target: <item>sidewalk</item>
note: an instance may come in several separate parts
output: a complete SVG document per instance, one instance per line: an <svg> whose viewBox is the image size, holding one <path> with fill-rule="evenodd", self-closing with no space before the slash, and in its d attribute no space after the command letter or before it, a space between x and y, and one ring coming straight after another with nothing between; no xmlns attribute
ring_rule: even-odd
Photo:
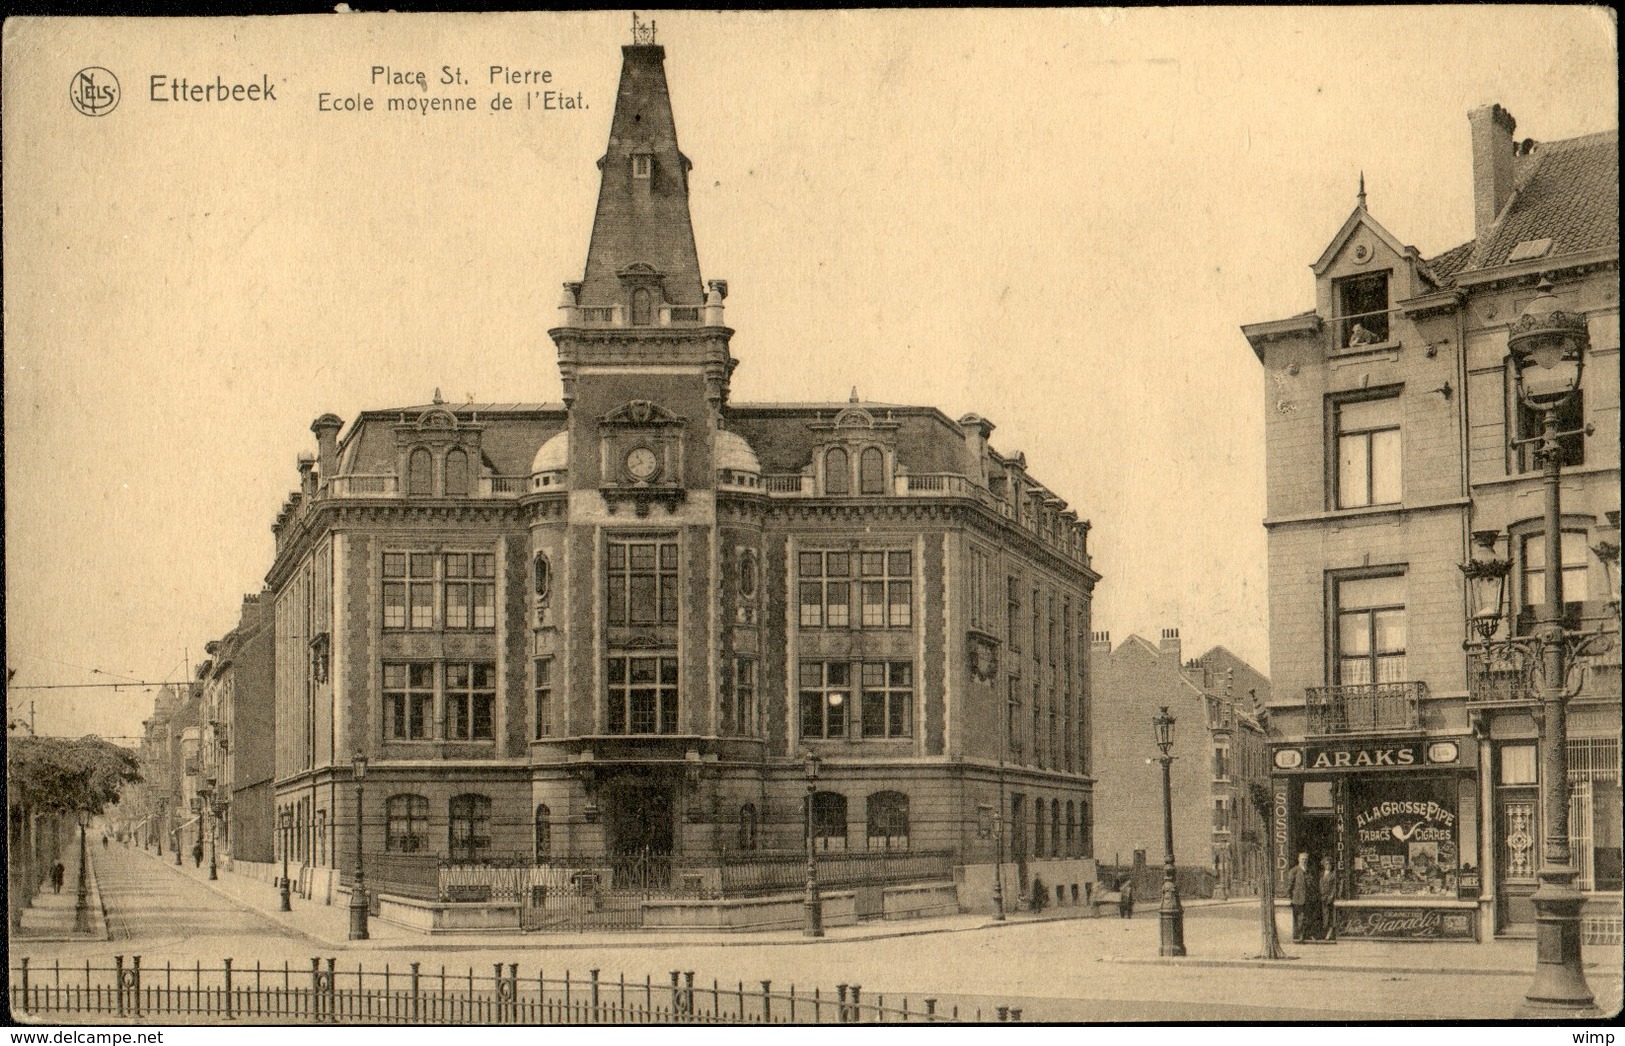
<svg viewBox="0 0 1625 1046"><path fill-rule="evenodd" d="M93 851L87 864L88 910L92 929L89 933L75 931L79 866L79 848L77 843L66 848L62 856L66 870L61 893L53 892L47 885L35 896L31 905L22 911L20 928L13 934L17 942L69 942L104 941L108 939L107 925L96 873L96 859Z"/></svg>
<svg viewBox="0 0 1625 1046"><path fill-rule="evenodd" d="M334 950L440 952L480 950L647 949L666 947L718 947L827 946L924 935L987 932L1033 935L1036 946L1051 949L1059 945L1075 952L1072 960L1132 965L1340 971L1356 973L1502 975L1527 979L1534 966L1534 942L1499 940L1480 943L1345 941L1329 944L1293 944L1284 928L1281 936L1288 960L1261 960L1259 954L1258 902L1253 897L1226 901L1195 900L1185 903L1187 958L1158 958L1159 918L1155 908L1140 909L1132 920L1089 916L1084 908L1051 909L1039 914L1014 912L1003 923L983 914L830 927L823 938L806 938L798 930L751 933L680 932L502 933L429 935L371 918L368 941L348 941L348 906L342 899L329 906L294 895L291 912L280 912L278 890L268 884L220 868L218 881L208 881L207 866L173 866L167 856L162 865L292 933ZM1617 945L1586 948L1586 967L1604 974L1620 969L1621 951Z"/></svg>

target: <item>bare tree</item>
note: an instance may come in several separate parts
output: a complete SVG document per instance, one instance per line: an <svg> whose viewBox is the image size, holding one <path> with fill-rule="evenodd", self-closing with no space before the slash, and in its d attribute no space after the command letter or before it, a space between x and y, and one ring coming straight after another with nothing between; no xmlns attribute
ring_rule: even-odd
<svg viewBox="0 0 1625 1046"><path fill-rule="evenodd" d="M1250 800L1265 827L1263 834L1265 842L1265 865L1261 879L1260 902L1261 958L1284 959L1289 957L1281 948L1275 917L1275 881L1276 855L1274 834L1271 830L1273 799L1268 787L1253 781L1249 786Z"/></svg>

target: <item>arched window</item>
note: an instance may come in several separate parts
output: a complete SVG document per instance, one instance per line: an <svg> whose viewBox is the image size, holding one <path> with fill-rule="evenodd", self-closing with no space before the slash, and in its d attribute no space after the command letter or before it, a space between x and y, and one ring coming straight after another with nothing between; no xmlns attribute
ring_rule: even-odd
<svg viewBox="0 0 1625 1046"><path fill-rule="evenodd" d="M469 483L468 460L466 453L458 449L453 449L447 452L445 463L445 493L449 496L466 496L469 492Z"/></svg>
<svg viewBox="0 0 1625 1046"><path fill-rule="evenodd" d="M1041 798L1034 802L1034 810L1035 828L1033 844L1033 853L1035 857L1041 857L1045 855L1046 832L1046 819L1047 805Z"/></svg>
<svg viewBox="0 0 1625 1046"><path fill-rule="evenodd" d="M1066 804L1066 853L1070 856L1077 856L1076 843L1077 839L1076 826L1076 810L1074 801L1069 800Z"/></svg>
<svg viewBox="0 0 1625 1046"><path fill-rule="evenodd" d="M863 450L860 456L860 493L867 495L885 494L884 455L880 448L871 447Z"/></svg>
<svg viewBox="0 0 1625 1046"><path fill-rule="evenodd" d="M409 458L408 477L408 495L428 495L432 493L432 459L428 450L419 448L412 451Z"/></svg>
<svg viewBox="0 0 1625 1046"><path fill-rule="evenodd" d="M1050 851L1051 857L1058 857L1065 856L1065 852L1061 848L1062 825L1061 820L1061 807L1059 799L1052 799L1050 804L1051 824Z"/></svg>
<svg viewBox="0 0 1625 1046"><path fill-rule="evenodd" d="M534 837L535 859L537 864L547 863L551 857L551 815L549 807L545 804L540 804L535 808L534 823Z"/></svg>
<svg viewBox="0 0 1625 1046"><path fill-rule="evenodd" d="M906 849L909 845L909 800L907 794L888 790L870 794L867 799L867 846L871 849Z"/></svg>
<svg viewBox="0 0 1625 1046"><path fill-rule="evenodd" d="M428 801L424 796L413 794L397 794L386 801L386 828L385 849L389 852L414 853L427 849L427 835Z"/></svg>
<svg viewBox="0 0 1625 1046"><path fill-rule="evenodd" d="M490 799L482 794L467 793L452 797L449 806L449 855L452 862L475 863L481 860L485 851L490 848Z"/></svg>
<svg viewBox="0 0 1625 1046"><path fill-rule="evenodd" d="M740 807L738 833L738 849L743 850L755 850L758 845L758 815L756 806L751 803L747 803Z"/></svg>
<svg viewBox="0 0 1625 1046"><path fill-rule="evenodd" d="M533 562L534 572L534 587L536 598L539 604L546 602L550 591L551 575L550 561L545 553L539 551L534 554Z"/></svg>
<svg viewBox="0 0 1625 1046"><path fill-rule="evenodd" d="M814 844L817 849L826 851L847 849L847 799L842 793L819 791L812 796L812 813Z"/></svg>
<svg viewBox="0 0 1625 1046"><path fill-rule="evenodd" d="M1086 800L1079 802L1079 852L1080 856L1088 857L1093 855L1092 823L1091 804Z"/></svg>
<svg viewBox="0 0 1625 1046"><path fill-rule="evenodd" d="M846 450L837 447L827 451L825 459L825 493L833 495L845 495L850 493L849 459Z"/></svg>
<svg viewBox="0 0 1625 1046"><path fill-rule="evenodd" d="M652 302L651 293L646 289L640 288L634 291L632 298L632 325L643 326L651 324Z"/></svg>

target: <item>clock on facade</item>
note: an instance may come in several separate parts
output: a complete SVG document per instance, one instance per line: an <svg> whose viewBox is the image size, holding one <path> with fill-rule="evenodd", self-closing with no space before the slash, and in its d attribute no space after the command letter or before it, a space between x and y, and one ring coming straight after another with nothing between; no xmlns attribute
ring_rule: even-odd
<svg viewBox="0 0 1625 1046"><path fill-rule="evenodd" d="M627 472L635 481L646 482L653 478L659 470L659 461L654 451L647 447L637 447L629 452L625 460Z"/></svg>

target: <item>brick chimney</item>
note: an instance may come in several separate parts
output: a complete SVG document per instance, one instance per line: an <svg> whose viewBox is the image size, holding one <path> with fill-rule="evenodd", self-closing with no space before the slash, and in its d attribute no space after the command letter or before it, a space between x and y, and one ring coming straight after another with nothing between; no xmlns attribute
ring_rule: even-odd
<svg viewBox="0 0 1625 1046"><path fill-rule="evenodd" d="M1112 647L1109 631L1093 631L1092 635L1091 652L1098 653L1110 654Z"/></svg>
<svg viewBox="0 0 1625 1046"><path fill-rule="evenodd" d="M1182 665L1182 649L1178 628L1163 628L1161 632L1159 651L1163 657L1171 658L1175 665Z"/></svg>
<svg viewBox="0 0 1625 1046"><path fill-rule="evenodd" d="M315 458L307 452L300 452L297 461L300 478L300 494L306 499L313 497L316 489L316 477L312 474L316 464Z"/></svg>
<svg viewBox="0 0 1625 1046"><path fill-rule="evenodd" d="M1514 151L1513 136L1516 126L1514 117L1497 103L1473 109L1469 114L1472 145L1475 236L1482 243L1512 194L1514 179Z"/></svg>
<svg viewBox="0 0 1625 1046"><path fill-rule="evenodd" d="M980 486L987 486L987 441L995 427L991 422L973 413L969 413L960 418L958 423L965 440L969 468L968 475Z"/></svg>

